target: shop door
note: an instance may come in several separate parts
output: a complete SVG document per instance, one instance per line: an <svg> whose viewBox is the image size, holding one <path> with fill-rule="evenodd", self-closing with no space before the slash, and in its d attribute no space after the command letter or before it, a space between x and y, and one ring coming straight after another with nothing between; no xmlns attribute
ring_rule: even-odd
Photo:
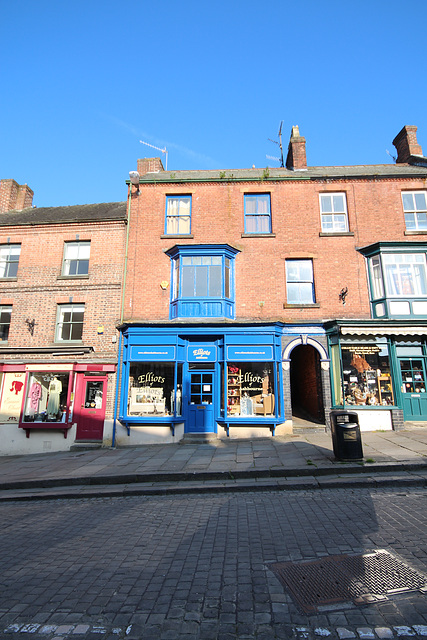
<svg viewBox="0 0 427 640"><path fill-rule="evenodd" d="M215 432L214 421L214 405L213 403L214 395L213 391L214 387L214 370L209 371L191 371L190 376L190 389L188 409L188 418L187 431L195 433Z"/></svg>
<svg viewBox="0 0 427 640"><path fill-rule="evenodd" d="M76 393L77 425L76 440L93 441L102 441L105 415L106 393L107 382L105 377L92 377L81 377L77 386Z"/></svg>
<svg viewBox="0 0 427 640"><path fill-rule="evenodd" d="M427 405L426 376L425 363L424 358L399 358L399 362L401 375L401 392L404 416L404 420L423 421L427 420Z"/></svg>

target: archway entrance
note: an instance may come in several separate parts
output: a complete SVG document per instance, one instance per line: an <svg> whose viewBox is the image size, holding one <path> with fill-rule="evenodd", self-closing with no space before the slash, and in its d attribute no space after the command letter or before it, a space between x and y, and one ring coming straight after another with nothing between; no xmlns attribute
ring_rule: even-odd
<svg viewBox="0 0 427 640"><path fill-rule="evenodd" d="M325 424L325 416L323 398L320 359L319 352L313 347L309 345L299 345L294 348L291 353L290 379L291 387L292 416L305 420L319 424Z"/></svg>

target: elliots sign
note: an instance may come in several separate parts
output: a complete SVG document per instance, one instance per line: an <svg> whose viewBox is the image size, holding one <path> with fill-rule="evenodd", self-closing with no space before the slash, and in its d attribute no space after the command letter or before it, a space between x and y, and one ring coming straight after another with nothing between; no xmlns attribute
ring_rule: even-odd
<svg viewBox="0 0 427 640"><path fill-rule="evenodd" d="M217 347L215 346L197 345L187 346L187 358L188 362L216 362L217 358Z"/></svg>

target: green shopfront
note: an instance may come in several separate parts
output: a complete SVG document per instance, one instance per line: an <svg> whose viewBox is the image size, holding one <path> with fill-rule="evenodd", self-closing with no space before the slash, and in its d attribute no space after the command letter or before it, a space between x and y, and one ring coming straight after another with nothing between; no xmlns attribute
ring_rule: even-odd
<svg viewBox="0 0 427 640"><path fill-rule="evenodd" d="M341 320L326 324L331 361L332 408L344 408L358 411L360 424L369 430L389 428L397 429L403 427L403 421L427 421L427 326L420 321L407 322L395 320L347 321Z"/></svg>

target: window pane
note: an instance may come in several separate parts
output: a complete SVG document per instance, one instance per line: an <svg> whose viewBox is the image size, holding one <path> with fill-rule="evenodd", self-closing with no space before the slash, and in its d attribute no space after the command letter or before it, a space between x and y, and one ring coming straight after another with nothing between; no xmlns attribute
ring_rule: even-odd
<svg viewBox="0 0 427 640"><path fill-rule="evenodd" d="M332 197L328 195L321 195L321 200L320 198L321 204L321 211L324 213L331 213L332 211Z"/></svg>
<svg viewBox="0 0 427 640"><path fill-rule="evenodd" d="M182 268L181 293L182 297L193 297L195 294L195 267L191 266L187 266Z"/></svg>
<svg viewBox="0 0 427 640"><path fill-rule="evenodd" d="M413 213L404 213L406 229L411 230L416 228L415 214Z"/></svg>
<svg viewBox="0 0 427 640"><path fill-rule="evenodd" d="M195 295L198 297L206 297L208 294L208 266L198 266L195 273L196 277Z"/></svg>
<svg viewBox="0 0 427 640"><path fill-rule="evenodd" d="M333 206L334 212L340 212L345 211L344 198L343 194L335 194L333 197Z"/></svg>
<svg viewBox="0 0 427 640"><path fill-rule="evenodd" d="M416 210L419 211L426 211L427 209L426 201L426 197L425 193L421 192L419 192L414 194L415 204Z"/></svg>
<svg viewBox="0 0 427 640"><path fill-rule="evenodd" d="M418 229L423 229L423 230L427 228L427 214L424 212L418 212L416 215ZM406 215L405 213L405 219L407 214Z"/></svg>
<svg viewBox="0 0 427 640"><path fill-rule="evenodd" d="M414 205L413 194L409 193L406 193L402 194L402 199L404 211L414 211Z"/></svg>
<svg viewBox="0 0 427 640"><path fill-rule="evenodd" d="M257 362L253 363L229 363L227 367L227 415L237 417L262 417L275 415L274 376L273 364L270 362Z"/></svg>
<svg viewBox="0 0 427 640"><path fill-rule="evenodd" d="M129 381L128 404L127 412L129 416L142 416L157 417L173 415L175 408L177 415L180 415L181 409L181 388L179 385L175 398L174 389L174 377L175 368L174 363L164 363L155 362L151 363L131 363L129 370Z"/></svg>
<svg viewBox="0 0 427 640"><path fill-rule="evenodd" d="M257 201L255 196L246 196L245 199L246 213L251 214L255 214L257 211Z"/></svg>
<svg viewBox="0 0 427 640"><path fill-rule="evenodd" d="M222 297L222 266L213 266L210 268L209 289L209 296L216 297Z"/></svg>
<svg viewBox="0 0 427 640"><path fill-rule="evenodd" d="M24 412L24 422L65 422L66 416L69 373L38 372L31 374L27 390L27 395Z"/></svg>

